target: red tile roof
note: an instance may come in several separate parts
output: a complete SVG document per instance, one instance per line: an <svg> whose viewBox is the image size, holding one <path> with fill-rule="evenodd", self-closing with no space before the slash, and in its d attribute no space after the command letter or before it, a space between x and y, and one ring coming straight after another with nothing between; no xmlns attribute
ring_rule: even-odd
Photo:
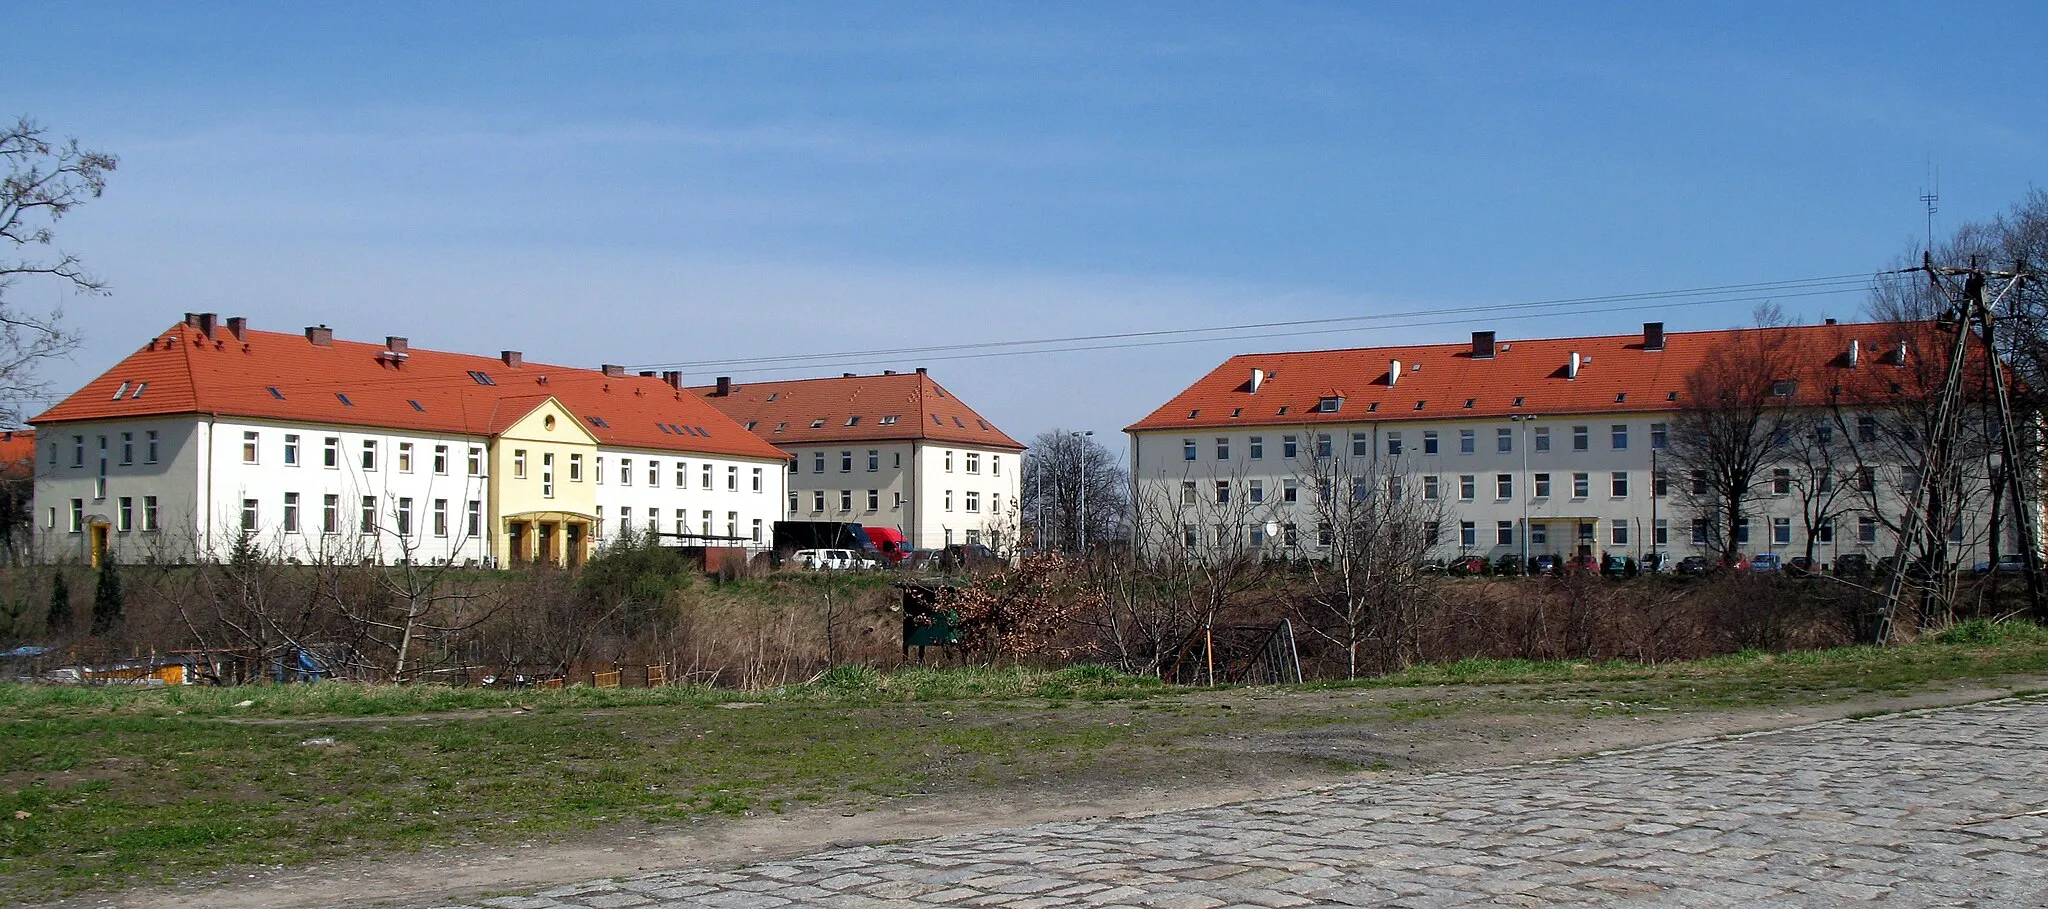
<svg viewBox="0 0 2048 909"><path fill-rule="evenodd" d="M31 422L42 425L69 421L191 413L475 435L494 435L552 395L581 420L603 445L775 459L787 458L696 396L655 377L611 376L601 371L530 363L515 368L496 358L412 348L394 352L385 345L337 340L320 346L304 335L246 330L238 338L224 325L209 335L190 322L181 322L152 338L148 344Z"/></svg>
<svg viewBox="0 0 2048 909"><path fill-rule="evenodd" d="M750 425L755 436L779 445L865 441L927 440L1018 451L1024 447L921 372L735 384L722 396L715 385L691 389L735 420Z"/></svg>
<svg viewBox="0 0 2048 909"><path fill-rule="evenodd" d="M1130 432L1180 429L1493 417L1521 413L1615 413L1672 411L1682 406L1687 377L1712 349L1747 332L1782 330L1800 370L1798 395L1819 404L1829 389L1856 375L1878 381L1903 339L1927 339L1933 330L1923 323L1869 323L1666 333L1663 350L1646 350L1643 334L1503 341L1490 359L1475 357L1472 343L1253 354L1232 357L1125 431ZM1851 370L1845 356L1851 340L1860 342L1859 369ZM1319 401L1332 397L1344 399L1336 413L1317 412ZM1574 352L1582 358L1577 378L1567 378L1567 366ZM1249 387L1254 368L1264 372L1256 394ZM1390 367L1398 359L1403 373L1390 385ZM1914 343L1914 353L1939 344Z"/></svg>
<svg viewBox="0 0 2048 909"><path fill-rule="evenodd" d="M0 476L12 478L27 478L33 475L35 453L35 434L33 430L0 431Z"/></svg>

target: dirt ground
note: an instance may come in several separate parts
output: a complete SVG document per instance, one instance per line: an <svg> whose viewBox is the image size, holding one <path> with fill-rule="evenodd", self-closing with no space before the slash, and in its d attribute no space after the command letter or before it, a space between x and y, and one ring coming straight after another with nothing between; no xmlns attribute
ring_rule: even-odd
<svg viewBox="0 0 2048 909"><path fill-rule="evenodd" d="M1998 684L1935 688L1905 696L1819 694L1797 705L1763 709L1662 708L1629 701L1610 684L1597 693L1519 686L1323 691L1254 690L1192 694L1167 704L1110 704L1091 706L1102 723L1205 723L1198 732L1147 752L945 791L920 792L851 808L812 809L696 823L685 829L621 826L555 841L341 860L305 866L246 869L176 886L83 896L51 906L231 908L426 905L660 869L730 865L795 855L825 847L886 842L1047 822L1156 812L1225 803L1365 778L1391 778L1442 770L1500 766L1811 723L1857 715L1985 700L2048 685L2048 677L2001 678Z"/></svg>

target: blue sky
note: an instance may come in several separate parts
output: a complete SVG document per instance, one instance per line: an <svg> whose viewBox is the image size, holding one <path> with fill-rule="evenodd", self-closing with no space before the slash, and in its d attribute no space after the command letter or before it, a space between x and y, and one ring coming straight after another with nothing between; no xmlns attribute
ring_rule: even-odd
<svg viewBox="0 0 2048 909"><path fill-rule="evenodd" d="M78 386L187 310L219 311L277 331L325 322L346 338L408 335L414 344L581 365L647 365L1435 309L1872 272L1922 236L1929 156L1941 166L1941 228L1996 213L2028 192L2048 154L2039 50L1997 36L2041 34L2048 6L1875 4L1031 4L567 5L563 4L7 4L9 21L34 23L34 40L12 42L0 113L30 115L123 159L106 195L60 225L60 240L112 284L111 297L68 298L52 285L21 284L10 295L22 307L63 306L87 340L74 359L47 370L60 392ZM1113 436L1226 356L1253 350L1456 340L1478 327L1517 337L1628 330L1656 318L1679 330L1742 324L1747 307L1689 307L1018 357L866 360L845 369L925 366L1019 439L1056 426ZM1857 316L1863 299L1853 293L1782 300L1796 317ZM789 377L698 365L688 379Z"/></svg>

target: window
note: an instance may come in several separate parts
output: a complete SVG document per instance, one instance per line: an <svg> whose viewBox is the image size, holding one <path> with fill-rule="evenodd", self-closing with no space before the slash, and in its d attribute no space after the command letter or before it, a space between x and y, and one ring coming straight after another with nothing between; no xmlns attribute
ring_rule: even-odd
<svg viewBox="0 0 2048 909"><path fill-rule="evenodd" d="M1822 493L1832 492L1834 487L1832 476L1832 470L1823 466L1817 472L1816 481L1818 491Z"/></svg>
<svg viewBox="0 0 2048 909"><path fill-rule="evenodd" d="M1590 428L1586 426L1573 426L1572 451L1589 451Z"/></svg>
<svg viewBox="0 0 2048 909"><path fill-rule="evenodd" d="M763 521L759 518L751 520L751 541L757 544L762 542Z"/></svg>
<svg viewBox="0 0 2048 909"><path fill-rule="evenodd" d="M1327 396L1319 399L1316 411L1323 413L1334 413L1340 410L1344 400L1341 396Z"/></svg>
<svg viewBox="0 0 2048 909"><path fill-rule="evenodd" d="M1262 479L1249 479L1247 483L1247 498L1249 502L1255 504L1265 502Z"/></svg>
<svg viewBox="0 0 2048 909"><path fill-rule="evenodd" d="M74 451L73 468L84 468L85 450L84 436L75 434L72 438Z"/></svg>
<svg viewBox="0 0 2048 909"><path fill-rule="evenodd" d="M845 473L850 473L853 469L853 452L850 450L842 450L840 453L840 472Z"/></svg>
<svg viewBox="0 0 2048 909"><path fill-rule="evenodd" d="M360 534L369 535L376 533L377 529L377 499L372 496L363 496L361 500L361 507L359 529Z"/></svg>
<svg viewBox="0 0 2048 909"><path fill-rule="evenodd" d="M568 479L572 482L582 482L583 476L583 456L579 453L570 453L568 460ZM437 452L437 461L441 458Z"/></svg>
<svg viewBox="0 0 2048 909"><path fill-rule="evenodd" d="M879 490L875 489L869 489L866 493L866 510L871 513L878 511L879 507Z"/></svg>
<svg viewBox="0 0 2048 909"><path fill-rule="evenodd" d="M1789 495L1792 490L1792 470L1785 468L1777 468L1772 470L1772 494L1777 495Z"/></svg>
<svg viewBox="0 0 2048 909"><path fill-rule="evenodd" d="M1192 505L1196 504L1196 483L1193 481L1182 481L1181 486L1181 504L1186 505Z"/></svg>
<svg viewBox="0 0 2048 909"><path fill-rule="evenodd" d="M259 433L254 431L245 431L243 435L242 452L242 461L246 464L257 464L260 445Z"/></svg>
<svg viewBox="0 0 2048 909"><path fill-rule="evenodd" d="M708 462L701 464L700 477L700 487L705 490L709 490L713 488L713 465Z"/></svg>
<svg viewBox="0 0 2048 909"><path fill-rule="evenodd" d="M284 533L296 534L300 532L299 516L300 504L300 495L296 492L288 492L284 494L282 520Z"/></svg>
<svg viewBox="0 0 2048 909"><path fill-rule="evenodd" d="M339 533L339 518L340 496L335 494L327 494L323 496L322 532L326 534Z"/></svg>
<svg viewBox="0 0 2048 909"><path fill-rule="evenodd" d="M513 453L513 478L518 479L524 479L527 474L527 451L523 449L515 449ZM630 463L622 461L622 463Z"/></svg>
<svg viewBox="0 0 2048 909"><path fill-rule="evenodd" d="M1627 424L1612 424L1610 428L1611 448L1616 451L1627 450L1629 429Z"/></svg>
<svg viewBox="0 0 2048 909"><path fill-rule="evenodd" d="M1183 440L1183 459L1186 461L1195 461L1197 458L1197 443L1195 439L1187 438Z"/></svg>
<svg viewBox="0 0 2048 909"><path fill-rule="evenodd" d="M729 491L738 491L738 471L739 469L737 465L728 465L727 470L727 480L726 489Z"/></svg>
<svg viewBox="0 0 2048 909"><path fill-rule="evenodd" d="M481 448L472 447L468 449L467 464L467 475L473 477L480 477L483 473L483 452ZM600 480L602 471L600 462L599 470Z"/></svg>
<svg viewBox="0 0 2048 909"><path fill-rule="evenodd" d="M945 511L949 512L953 511L953 489L944 490L943 501L943 507Z"/></svg>
<svg viewBox="0 0 2048 909"><path fill-rule="evenodd" d="M1551 448L1549 427L1536 427L1534 430L1533 447L1536 452L1549 452Z"/></svg>
<svg viewBox="0 0 2048 909"><path fill-rule="evenodd" d="M1610 545L1621 546L1628 545L1630 528L1629 523L1626 519L1616 519L1610 522Z"/></svg>
<svg viewBox="0 0 2048 909"><path fill-rule="evenodd" d="M481 534L482 512L481 501L472 499L467 502L465 534L473 538ZM602 534L602 510L601 505L597 511L597 533Z"/></svg>
<svg viewBox="0 0 2048 909"><path fill-rule="evenodd" d="M1435 430L1424 430L1422 435L1423 441L1423 454L1428 455L1435 455L1439 453L1439 433Z"/></svg>
<svg viewBox="0 0 2048 909"><path fill-rule="evenodd" d="M1282 489L1282 502L1287 503L1296 503L1299 499L1299 482L1294 479L1284 479Z"/></svg>
<svg viewBox="0 0 2048 909"><path fill-rule="evenodd" d="M965 511L969 513L979 513L980 509L980 494L976 491L965 491L964 498Z"/></svg>
<svg viewBox="0 0 2048 909"><path fill-rule="evenodd" d="M449 446L442 444L435 446L432 465L434 474L444 476L449 473ZM572 455L572 479L580 479L580 455Z"/></svg>
<svg viewBox="0 0 2048 909"><path fill-rule="evenodd" d="M1709 531L1708 521L1704 518L1693 518L1692 523L1692 543L1696 546L1703 546L1708 543Z"/></svg>
<svg viewBox="0 0 2048 909"><path fill-rule="evenodd" d="M1354 501L1363 502L1370 500L1371 485L1368 479L1364 477L1354 477L1351 481L1351 496Z"/></svg>
<svg viewBox="0 0 2048 909"><path fill-rule="evenodd" d="M688 485L688 465L687 461L679 460L675 463L674 478L673 477L674 486L678 489L687 489Z"/></svg>
<svg viewBox="0 0 2048 909"><path fill-rule="evenodd" d="M253 534L258 530L259 500L252 498L244 498L242 502L240 529L246 534Z"/></svg>
<svg viewBox="0 0 2048 909"><path fill-rule="evenodd" d="M1791 521L1789 517L1773 517L1772 522L1772 541L1774 545L1782 546L1791 544Z"/></svg>
<svg viewBox="0 0 2048 909"><path fill-rule="evenodd" d="M822 513L825 509L825 493L821 490L813 490L812 513Z"/></svg>
<svg viewBox="0 0 2048 909"><path fill-rule="evenodd" d="M1654 522L1653 531L1653 546L1665 546L1669 544L1668 519L1659 518Z"/></svg>
<svg viewBox="0 0 2048 909"><path fill-rule="evenodd" d="M1223 505L1227 505L1230 501L1231 485L1229 481L1215 481L1214 500L1216 504Z"/></svg>
<svg viewBox="0 0 2048 909"><path fill-rule="evenodd" d="M1512 428L1501 427L1496 429L1496 440L1497 452L1507 453L1513 451L1513 432Z"/></svg>
<svg viewBox="0 0 2048 909"><path fill-rule="evenodd" d="M1328 433L1317 433L1315 441L1316 447L1316 458L1321 459L1328 459L1332 456L1333 450L1332 436Z"/></svg>
<svg viewBox="0 0 2048 909"><path fill-rule="evenodd" d="M965 455L965 473L978 475L980 471L980 454L968 451ZM1228 439L1219 439L1219 459L1228 458Z"/></svg>
<svg viewBox="0 0 2048 909"><path fill-rule="evenodd" d="M78 533L82 532L84 509L83 499L74 498L70 500L69 518L68 529L70 533Z"/></svg>
<svg viewBox="0 0 2048 909"><path fill-rule="evenodd" d="M1438 475L1423 475L1423 499L1428 500L1436 500L1440 498L1440 484Z"/></svg>
<svg viewBox="0 0 2048 909"><path fill-rule="evenodd" d="M799 510L799 493L795 490L789 490L787 494L788 498L788 513L793 515Z"/></svg>
<svg viewBox="0 0 2048 909"><path fill-rule="evenodd" d="M866 468L868 472L877 472L879 468L879 454L878 450L870 449L867 453Z"/></svg>
<svg viewBox="0 0 2048 909"><path fill-rule="evenodd" d="M751 491L755 493L759 493L763 491L764 487L763 483L764 477L762 468L757 467L752 469L751 476Z"/></svg>
<svg viewBox="0 0 2048 909"><path fill-rule="evenodd" d="M290 466L298 466L300 462L300 447L301 437L296 434L285 434L284 440L283 463ZM130 459L130 433L123 433L123 447L122 464L128 464Z"/></svg>
<svg viewBox="0 0 2048 909"><path fill-rule="evenodd" d="M1476 523L1472 521L1460 521L1460 544L1467 549L1476 547L1477 541Z"/></svg>
<svg viewBox="0 0 2048 909"><path fill-rule="evenodd" d="M1459 454L1473 454L1476 450L1476 431L1471 429L1460 429L1459 434Z"/></svg>
<svg viewBox="0 0 2048 909"><path fill-rule="evenodd" d="M1541 499L1548 498L1551 493L1551 475L1547 473L1535 473L1533 477L1533 497Z"/></svg>
<svg viewBox="0 0 2048 909"><path fill-rule="evenodd" d="M555 456L553 452L543 452L541 474L542 492L543 498L553 498L555 490Z"/></svg>
<svg viewBox="0 0 2048 909"><path fill-rule="evenodd" d="M1507 520L1501 520L1496 522L1496 544L1505 546L1514 544L1514 522Z"/></svg>
<svg viewBox="0 0 2048 909"><path fill-rule="evenodd" d="M1629 493L1629 474L1624 471L1616 471L1611 474L1611 495L1616 498L1626 498Z"/></svg>
<svg viewBox="0 0 2048 909"><path fill-rule="evenodd" d="M1668 444L1668 428L1666 423L1651 423L1650 428L1650 445L1653 450L1664 450Z"/></svg>
<svg viewBox="0 0 2048 909"><path fill-rule="evenodd" d="M1293 435L1283 435L1282 440L1282 457L1291 460L1298 457L1298 446L1297 437Z"/></svg>
<svg viewBox="0 0 2048 909"><path fill-rule="evenodd" d="M1496 477L1496 491L1498 499L1511 499L1513 495L1513 475L1508 473L1498 473Z"/></svg>
<svg viewBox="0 0 2048 909"><path fill-rule="evenodd" d="M409 537L412 533L412 506L413 500L409 497L400 497L398 501L398 505L396 514L398 534L402 537Z"/></svg>
<svg viewBox="0 0 2048 909"><path fill-rule="evenodd" d="M996 476L1001 476L1001 455L991 455L990 459L991 475Z"/></svg>
<svg viewBox="0 0 2048 909"><path fill-rule="evenodd" d="M822 474L825 470L825 453L822 451L813 452L813 474Z"/></svg>
<svg viewBox="0 0 2048 909"><path fill-rule="evenodd" d="M1736 528L1736 538L1735 542L1739 545L1747 545L1750 541L1750 519L1745 517L1738 520Z"/></svg>
<svg viewBox="0 0 2048 909"><path fill-rule="evenodd" d="M619 519L619 527L621 535L626 535L631 533L633 529L632 526L633 509L629 506L620 508Z"/></svg>
<svg viewBox="0 0 2048 909"><path fill-rule="evenodd" d="M1469 474L1459 476L1459 500L1469 501L1474 499L1476 495L1476 476Z"/></svg>
<svg viewBox="0 0 2048 909"><path fill-rule="evenodd" d="M158 462L158 449L159 435L157 430L149 430L145 432L146 446L145 464L154 464Z"/></svg>
<svg viewBox="0 0 2048 909"><path fill-rule="evenodd" d="M1817 523L1815 529L1815 542L1822 544L1832 544L1834 540L1834 518L1830 516L1821 518Z"/></svg>
<svg viewBox="0 0 2048 909"><path fill-rule="evenodd" d="M632 459L628 458L620 458L620 485L625 486L632 486L633 464Z"/></svg>
<svg viewBox="0 0 2048 909"><path fill-rule="evenodd" d="M1872 443L1877 440L1877 427L1876 418L1871 415L1860 415L1857 420L1859 442Z"/></svg>
<svg viewBox="0 0 2048 909"><path fill-rule="evenodd" d="M1583 499L1590 496L1590 474L1585 472L1574 472L1573 477L1573 498Z"/></svg>
<svg viewBox="0 0 2048 909"><path fill-rule="evenodd" d="M894 452L892 455L892 469L901 469L902 465L902 452Z"/></svg>
<svg viewBox="0 0 2048 909"><path fill-rule="evenodd" d="M1707 494L1709 484L1707 475L1701 471L1694 471L1691 475L1691 495L1701 496Z"/></svg>
<svg viewBox="0 0 2048 909"><path fill-rule="evenodd" d="M1854 479L1857 490L1861 492L1875 492L1875 471L1869 467L1860 467L1855 470Z"/></svg>
<svg viewBox="0 0 2048 909"><path fill-rule="evenodd" d="M1814 438L1818 445L1825 447L1832 444L1833 424L1823 421L1816 424Z"/></svg>
<svg viewBox="0 0 2048 909"><path fill-rule="evenodd" d="M673 533L678 536L684 536L688 535L687 513L686 509L678 508L673 511Z"/></svg>
<svg viewBox="0 0 2048 909"><path fill-rule="evenodd" d="M1259 460L1263 459L1263 437L1259 436L1251 436L1248 441L1248 457L1252 460Z"/></svg>
<svg viewBox="0 0 2048 909"><path fill-rule="evenodd" d="M1386 438L1388 456L1400 456L1403 452L1403 440L1400 432L1388 432ZM1363 435L1354 433L1354 448Z"/></svg>
<svg viewBox="0 0 2048 909"><path fill-rule="evenodd" d="M128 532L132 529L133 498L124 496L118 499L118 506L116 514L116 530L123 533Z"/></svg>
<svg viewBox="0 0 2048 909"><path fill-rule="evenodd" d="M403 473L412 473L414 447L413 443L403 442L398 445L398 470Z"/></svg>
<svg viewBox="0 0 2048 909"><path fill-rule="evenodd" d="M1530 524L1528 532L1530 545L1547 546L1547 524L1539 523Z"/></svg>
<svg viewBox="0 0 2048 909"><path fill-rule="evenodd" d="M362 442L361 461L361 466L364 471L375 471L377 466L377 442L373 440L366 440Z"/></svg>
<svg viewBox="0 0 2048 909"><path fill-rule="evenodd" d="M839 510L843 512L851 512L853 504L853 498L851 489L844 489L839 491Z"/></svg>

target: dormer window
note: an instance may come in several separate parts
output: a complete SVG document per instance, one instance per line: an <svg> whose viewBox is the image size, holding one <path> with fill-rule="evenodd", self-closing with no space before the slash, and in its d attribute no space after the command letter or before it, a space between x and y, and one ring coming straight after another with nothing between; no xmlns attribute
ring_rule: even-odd
<svg viewBox="0 0 2048 909"><path fill-rule="evenodd" d="M1797 384L1796 380L1774 380L1771 386L1771 395L1778 397L1790 397L1796 392Z"/></svg>
<svg viewBox="0 0 2048 909"><path fill-rule="evenodd" d="M1326 396L1319 399L1316 410L1321 413L1335 413L1340 411L1344 400L1342 396Z"/></svg>
<svg viewBox="0 0 2048 909"><path fill-rule="evenodd" d="M825 422L825 418L816 418L810 423L810 428L815 429L822 428Z"/></svg>

